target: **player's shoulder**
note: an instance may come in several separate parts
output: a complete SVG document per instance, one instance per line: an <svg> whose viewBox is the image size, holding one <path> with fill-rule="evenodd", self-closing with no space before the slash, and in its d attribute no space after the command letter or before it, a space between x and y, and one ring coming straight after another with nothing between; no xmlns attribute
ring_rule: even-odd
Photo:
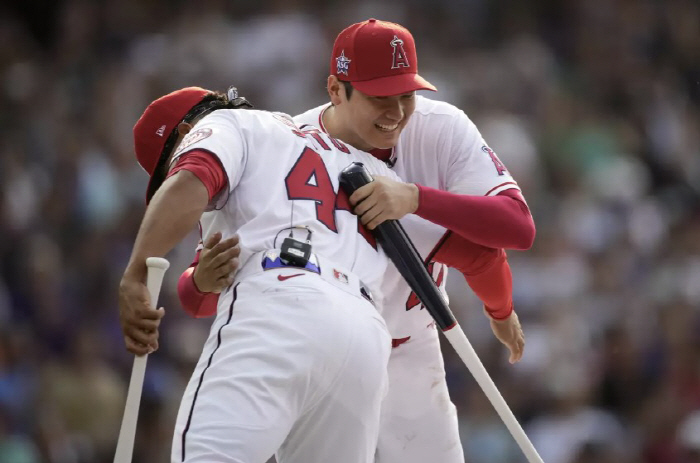
<svg viewBox="0 0 700 463"><path fill-rule="evenodd" d="M414 112L405 129L405 134L402 138L410 138L415 142L416 139L425 139L427 134L432 134L436 136L444 136L453 133L461 133L468 132L475 129L475 126L463 110L452 104L443 101L435 100L420 95L416 95L416 104Z"/></svg>
<svg viewBox="0 0 700 463"><path fill-rule="evenodd" d="M296 127L291 117L287 114L262 110L250 109L221 109L211 113L201 120L201 124L218 125L232 125L241 130L252 129L256 129L261 126L268 127L276 125Z"/></svg>
<svg viewBox="0 0 700 463"><path fill-rule="evenodd" d="M421 117L444 116L452 116L464 114L464 111L452 104L443 101L431 99L421 95L415 95L416 103L414 115Z"/></svg>
<svg viewBox="0 0 700 463"><path fill-rule="evenodd" d="M294 122L299 126L308 125L319 127L320 125L320 117L322 113L329 105L329 103L326 103L306 111L293 117Z"/></svg>

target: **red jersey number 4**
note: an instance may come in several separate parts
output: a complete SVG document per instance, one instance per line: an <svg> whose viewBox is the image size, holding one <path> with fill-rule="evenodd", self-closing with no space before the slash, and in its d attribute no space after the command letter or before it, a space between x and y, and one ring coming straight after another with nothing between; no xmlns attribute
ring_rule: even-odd
<svg viewBox="0 0 700 463"><path fill-rule="evenodd" d="M293 200L310 200L315 202L316 214L318 220L330 230L337 234L338 230L335 215L336 210L352 212L347 196L342 190L337 194L334 189L329 175L321 156L311 148L306 146L285 179L288 199ZM373 248L377 249L376 241L373 235L358 221L358 231Z"/></svg>

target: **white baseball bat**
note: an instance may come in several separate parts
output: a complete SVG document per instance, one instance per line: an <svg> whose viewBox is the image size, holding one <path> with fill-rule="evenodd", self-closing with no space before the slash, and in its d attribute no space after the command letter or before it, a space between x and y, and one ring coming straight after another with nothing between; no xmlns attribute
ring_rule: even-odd
<svg viewBox="0 0 700 463"><path fill-rule="evenodd" d="M483 365L461 327L457 323L452 328L442 331L467 367L497 412L530 463L543 463L542 459L507 404Z"/></svg>
<svg viewBox="0 0 700 463"><path fill-rule="evenodd" d="M148 354L140 356L135 355L128 391L124 414L119 435L114 459L114 463L131 463L132 459L136 428ZM147 286L152 307L157 309L157 302L164 275L170 264L166 259L157 257L150 257L146 259L147 271Z"/></svg>

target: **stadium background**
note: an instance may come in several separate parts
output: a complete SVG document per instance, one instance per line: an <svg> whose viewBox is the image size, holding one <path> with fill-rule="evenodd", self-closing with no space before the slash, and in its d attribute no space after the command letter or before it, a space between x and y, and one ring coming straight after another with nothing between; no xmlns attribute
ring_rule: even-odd
<svg viewBox="0 0 700 463"><path fill-rule="evenodd" d="M526 330L526 356L520 365L508 366L504 350L494 341L480 308L461 278L451 275L451 303L486 366L547 463L680 463L700 461L700 418L700 3L694 0L430 0L337 2L320 0L242 1L206 0L26 0L0 6L0 432L0 463L111 463L132 359L124 350L117 318L117 285L144 209L145 174L133 160L131 127L149 101L180 86L195 85L222 90L233 83L260 108L296 113L324 102L330 49L336 33L350 23L371 17L399 22L411 29L417 41L421 72L441 90L435 95L464 109L518 180L530 204L539 232L532 251L509 253L514 276L516 305ZM173 252L161 301L169 310L162 329L161 348L149 361L135 462L167 462L174 411L210 322L189 320L180 312L174 292L177 277L193 256L194 237ZM458 409L468 463L523 462L508 433L461 362L445 347L448 381Z"/></svg>

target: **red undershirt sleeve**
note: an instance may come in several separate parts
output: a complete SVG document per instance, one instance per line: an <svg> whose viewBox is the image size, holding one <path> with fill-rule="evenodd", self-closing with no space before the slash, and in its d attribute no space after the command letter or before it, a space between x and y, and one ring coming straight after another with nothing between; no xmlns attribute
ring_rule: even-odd
<svg viewBox="0 0 700 463"><path fill-rule="evenodd" d="M448 231L431 259L461 271L470 287L484 304L486 312L493 318L500 320L508 318L513 311L512 288L512 276L505 251L501 249L490 248L474 243L455 233Z"/></svg>
<svg viewBox="0 0 700 463"><path fill-rule="evenodd" d="M194 271L198 263L200 252L198 250L194 261L183 273L179 278L177 287L178 295L184 310L189 315L196 318L205 318L216 314L219 296L219 293L204 293L199 291L194 280Z"/></svg>
<svg viewBox="0 0 700 463"><path fill-rule="evenodd" d="M209 200L211 201L228 185L227 176L218 158L210 152L199 149L194 149L184 154L178 158L175 165L169 172L167 178L182 170L187 170L193 173L205 186L209 194Z"/></svg>
<svg viewBox="0 0 700 463"><path fill-rule="evenodd" d="M425 219L453 231L474 243L493 248L527 250L532 246L535 235L535 225L529 210L520 192L516 189L505 190L494 196L479 196L458 194L435 189L417 184L419 191L419 206L415 213Z"/></svg>

